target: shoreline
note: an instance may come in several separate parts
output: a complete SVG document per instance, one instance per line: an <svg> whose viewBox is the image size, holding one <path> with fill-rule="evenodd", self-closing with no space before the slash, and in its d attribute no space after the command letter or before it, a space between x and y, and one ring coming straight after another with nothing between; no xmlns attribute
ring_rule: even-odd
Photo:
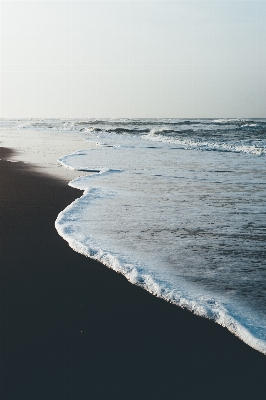
<svg viewBox="0 0 266 400"><path fill-rule="evenodd" d="M1 186L1 310L1 362L2 386L1 391L3 400L20 398L35 399L73 399L77 398L104 399L110 397L120 399L178 398L183 399L266 398L265 376L266 370L266 357L246 345L224 328L156 297L129 282L121 275L93 260L74 252L55 230L54 223L58 214L77 197L80 197L80 190L71 188L64 181L36 172L33 167L23 163L6 161L12 157L12 150L1 149L0 162Z"/></svg>

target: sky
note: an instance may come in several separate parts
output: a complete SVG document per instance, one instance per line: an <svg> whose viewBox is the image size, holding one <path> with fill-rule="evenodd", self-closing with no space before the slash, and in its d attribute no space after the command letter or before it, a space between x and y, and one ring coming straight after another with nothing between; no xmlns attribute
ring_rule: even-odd
<svg viewBox="0 0 266 400"><path fill-rule="evenodd" d="M198 0L172 1L137 0L57 1L11 1L1 1L1 104L0 109L2 118L133 118L266 118L266 1L249 0L205 1Z"/></svg>

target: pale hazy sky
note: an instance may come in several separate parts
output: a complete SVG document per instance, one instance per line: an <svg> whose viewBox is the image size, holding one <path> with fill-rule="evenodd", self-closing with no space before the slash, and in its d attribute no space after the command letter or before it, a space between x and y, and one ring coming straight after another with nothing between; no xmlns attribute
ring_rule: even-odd
<svg viewBox="0 0 266 400"><path fill-rule="evenodd" d="M266 117L266 0L186 1L151 0L141 1L100 1L13 1L1 1L1 117L78 117L185 117Z"/></svg>

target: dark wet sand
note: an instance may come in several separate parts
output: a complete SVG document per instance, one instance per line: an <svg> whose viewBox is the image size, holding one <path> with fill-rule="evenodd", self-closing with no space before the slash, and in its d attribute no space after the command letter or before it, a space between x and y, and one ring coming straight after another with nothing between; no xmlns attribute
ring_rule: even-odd
<svg viewBox="0 0 266 400"><path fill-rule="evenodd" d="M82 193L67 186L65 182L39 174L25 164L5 161L4 157L10 158L10 151L2 149L0 157L0 229L1 303L1 400L143 399L266 399L266 356L250 348L223 328L210 321L195 316L190 313L153 296L127 282L125 278L102 265L74 252L55 230L54 222L59 212Z"/></svg>

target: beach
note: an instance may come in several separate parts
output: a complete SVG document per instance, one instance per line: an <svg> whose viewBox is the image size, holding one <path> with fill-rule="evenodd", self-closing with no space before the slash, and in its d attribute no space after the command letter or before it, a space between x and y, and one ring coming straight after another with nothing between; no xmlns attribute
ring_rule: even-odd
<svg viewBox="0 0 266 400"><path fill-rule="evenodd" d="M266 394L266 93L266 1L132 1L37 1L1 2L0 197L0 400L169 400L266 400Z"/></svg>
<svg viewBox="0 0 266 400"><path fill-rule="evenodd" d="M226 329L209 320L204 319L154 296L137 286L130 283L122 276L96 261L74 252L55 230L54 223L60 211L81 195L81 191L68 186L64 180L42 173L33 166L20 162L12 162L12 149L0 149L1 199L1 359L1 399L106 399L155 399L159 398L182 399L251 399L264 399L266 395L265 375L266 371L266 357L245 344Z"/></svg>

